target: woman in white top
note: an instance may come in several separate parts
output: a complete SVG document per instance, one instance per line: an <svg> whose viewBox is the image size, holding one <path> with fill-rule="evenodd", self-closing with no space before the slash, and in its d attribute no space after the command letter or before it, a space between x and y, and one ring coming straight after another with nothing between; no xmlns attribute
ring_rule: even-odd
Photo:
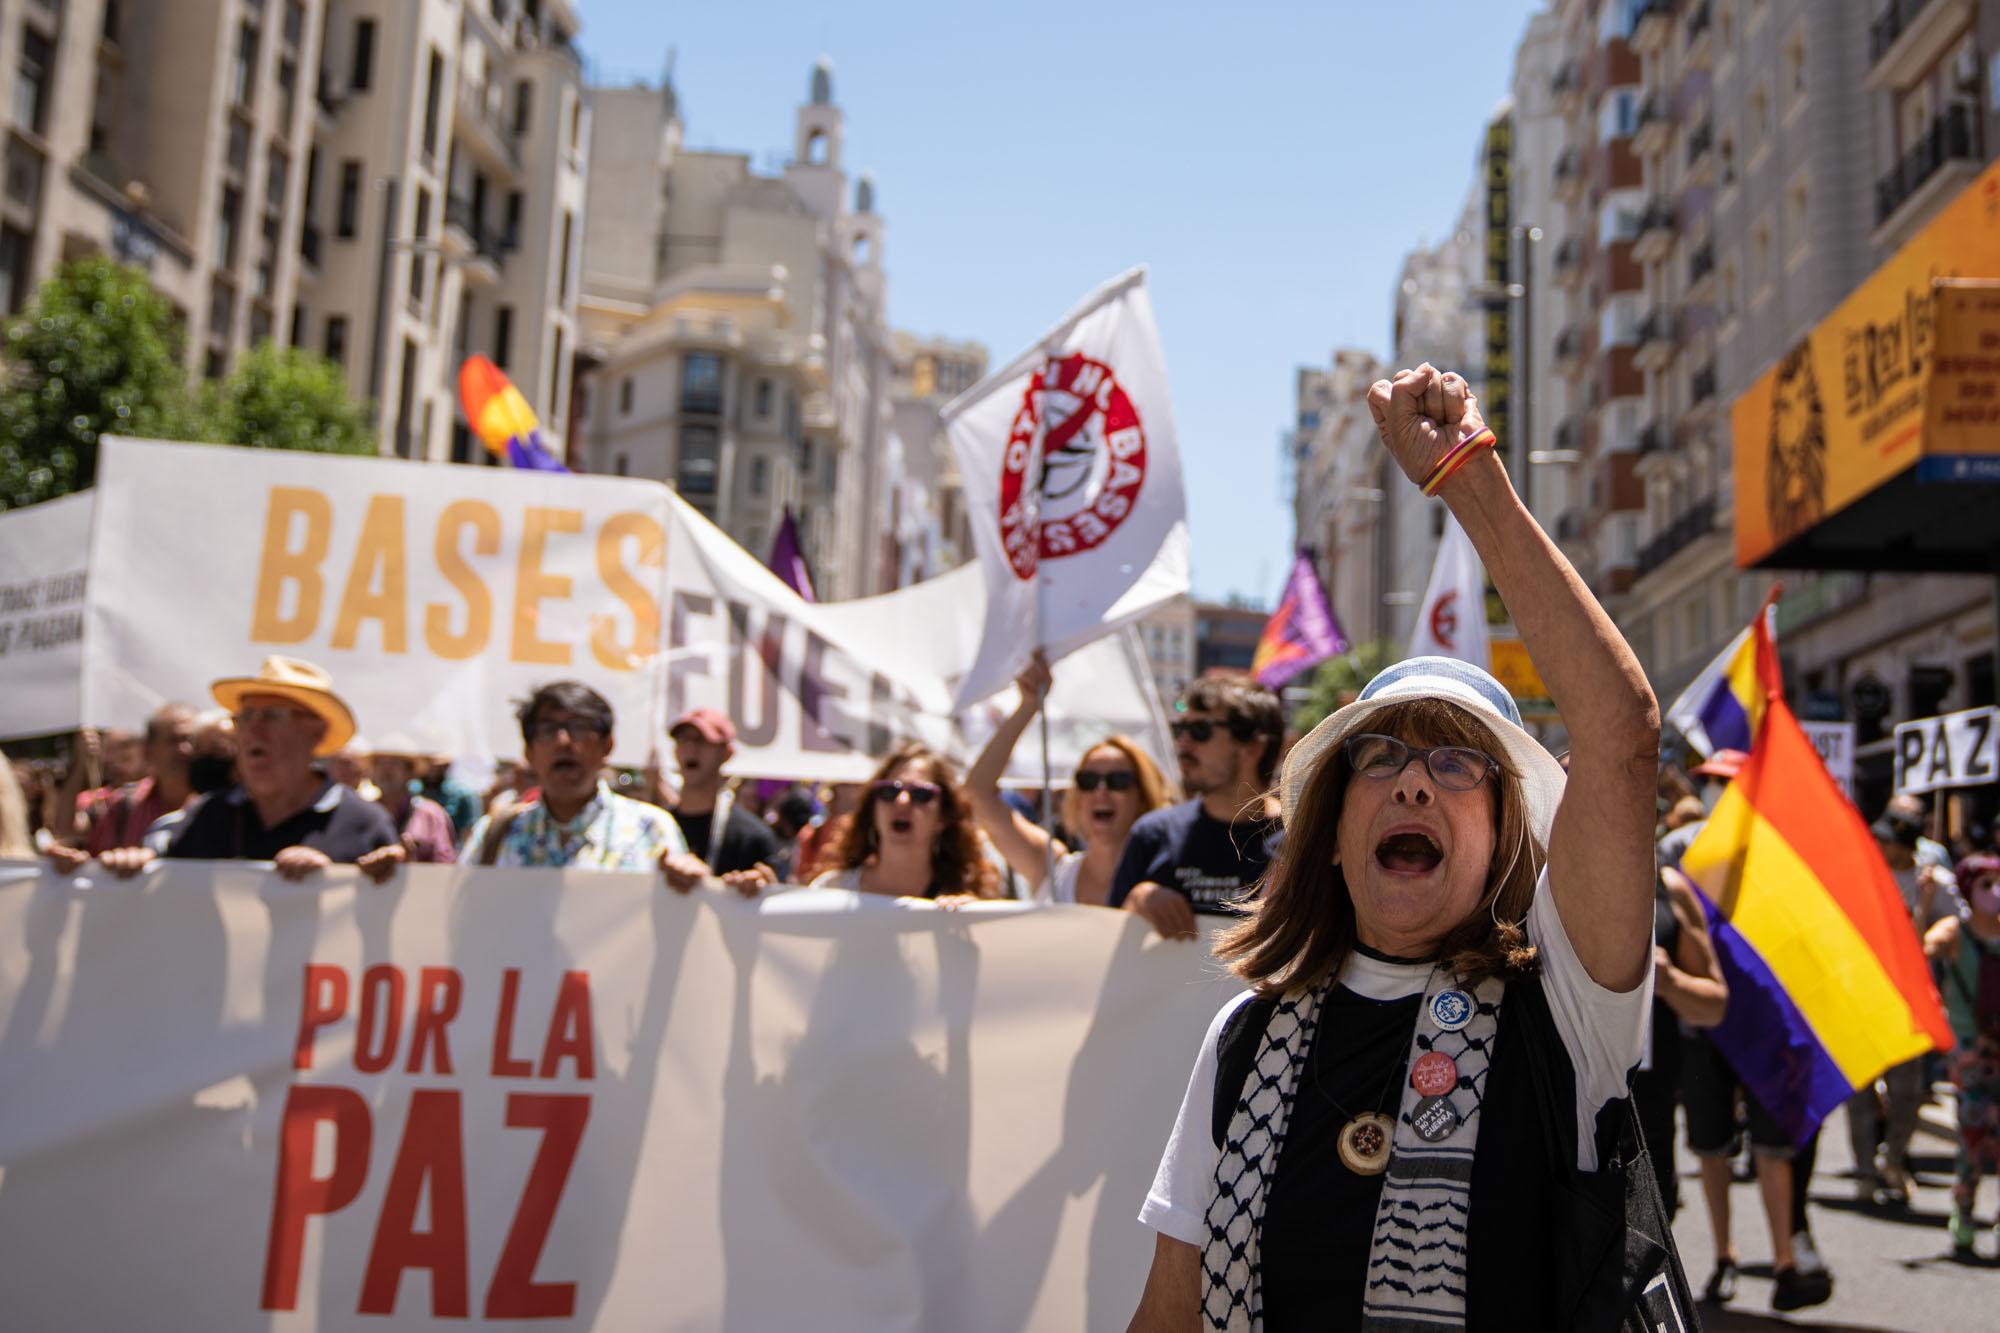
<svg viewBox="0 0 2000 1333"><path fill-rule="evenodd" d="M981 852L978 830L949 761L914 741L888 755L864 789L859 805L837 833L831 859L833 867L813 880L813 885L898 897L934 899L946 907L960 901L998 896L997 873Z"/></svg>
<svg viewBox="0 0 2000 1333"><path fill-rule="evenodd" d="M966 794L982 829L1037 901L1104 905L1128 834L1139 816L1168 804L1169 792L1159 769L1137 743L1121 735L1108 736L1083 754L1061 808L1063 826L1083 836L1084 848L1072 850L1003 801L998 784L1012 751L1043 704L1052 673L1039 649L1015 681L1021 698L1014 712L1002 722L967 774ZM1053 846L1054 875L1052 884L1048 871Z"/></svg>

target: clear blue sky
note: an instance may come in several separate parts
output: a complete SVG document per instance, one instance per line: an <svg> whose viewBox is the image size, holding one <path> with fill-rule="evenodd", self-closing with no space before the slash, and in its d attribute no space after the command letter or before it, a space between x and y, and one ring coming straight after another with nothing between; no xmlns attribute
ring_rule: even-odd
<svg viewBox="0 0 2000 1333"><path fill-rule="evenodd" d="M1329 0L1297 5L1082 4L1040 8L938 5L749 3L685 6L650 0L583 0L581 41L594 83L657 82L671 46L688 145L788 157L795 112L822 51L833 60L835 98L845 112L845 166L873 173L885 222L890 318L898 328L981 340L999 365L1036 337L1096 284L1135 263L1146 263L1172 384L1187 477L1197 595L1274 602L1287 566L1293 523L1281 489L1279 438L1293 417L1295 367L1323 363L1338 344L1390 353L1393 285L1406 251L1445 236L1469 187L1482 126L1502 99L1531 0Z"/></svg>

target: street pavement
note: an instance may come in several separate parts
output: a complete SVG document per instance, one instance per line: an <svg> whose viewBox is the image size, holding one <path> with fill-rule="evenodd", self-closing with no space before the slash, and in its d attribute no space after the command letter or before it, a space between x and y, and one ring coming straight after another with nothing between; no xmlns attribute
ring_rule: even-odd
<svg viewBox="0 0 2000 1333"><path fill-rule="evenodd" d="M1814 1238L1835 1278L1834 1294L1826 1304L1782 1315L1771 1310L1770 1240L1755 1183L1739 1181L1731 1187L1732 1228L1742 1269L1737 1298L1726 1306L1701 1306L1702 1326L1711 1333L1748 1333L1789 1328L1835 1330L1845 1333L1929 1333L2000 1329L2000 1261L1992 1223L2000 1200L1993 1180L1982 1182L1977 1214L1982 1223L1974 1261L1953 1258L1947 1230L1955 1143L1948 1097L1927 1105L1912 1151L1918 1189L1908 1212L1893 1212L1857 1202L1844 1110L1828 1118L1821 1139L1808 1210ZM1678 1157L1682 1206L1674 1229L1688 1277L1698 1297L1712 1269L1714 1248L1695 1163L1682 1142Z"/></svg>

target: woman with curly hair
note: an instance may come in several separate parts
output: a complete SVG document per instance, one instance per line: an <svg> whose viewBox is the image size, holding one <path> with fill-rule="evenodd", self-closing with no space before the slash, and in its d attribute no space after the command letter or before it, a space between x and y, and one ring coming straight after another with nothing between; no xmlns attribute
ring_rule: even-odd
<svg viewBox="0 0 2000 1333"><path fill-rule="evenodd" d="M977 825L950 763L922 744L911 741L884 759L868 784L837 845L835 867L813 881L813 886L839 888L888 896L939 899L998 897L997 874L983 855Z"/></svg>

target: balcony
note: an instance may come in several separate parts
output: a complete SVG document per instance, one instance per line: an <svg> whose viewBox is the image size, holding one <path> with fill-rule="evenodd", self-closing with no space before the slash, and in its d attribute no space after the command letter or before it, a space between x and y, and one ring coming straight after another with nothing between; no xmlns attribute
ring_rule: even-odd
<svg viewBox="0 0 2000 1333"><path fill-rule="evenodd" d="M1975 7L1971 0L1889 0L1870 27L1870 66L1866 81L1869 88L1891 92L1909 87L1925 76L1971 21Z"/></svg>
<svg viewBox="0 0 2000 1333"><path fill-rule="evenodd" d="M1583 331L1577 324L1570 324L1558 333L1552 348L1553 367L1557 373L1572 378L1581 372L1583 365Z"/></svg>
<svg viewBox="0 0 2000 1333"><path fill-rule="evenodd" d="M1672 244L1677 226L1675 211L1670 200L1663 196L1655 196L1639 219L1633 245L1633 258L1643 264L1656 262L1663 258Z"/></svg>
<svg viewBox="0 0 2000 1333"><path fill-rule="evenodd" d="M1579 431L1573 419L1565 419L1557 427L1553 434L1553 448L1557 451L1570 451L1579 449Z"/></svg>
<svg viewBox="0 0 2000 1333"><path fill-rule="evenodd" d="M1656 307L1646 315L1639 325L1635 341L1634 363L1641 369L1655 370L1664 368L1672 359L1675 353L1675 320L1672 310L1662 307Z"/></svg>
<svg viewBox="0 0 2000 1333"><path fill-rule="evenodd" d="M1689 131L1686 138L1686 172L1683 185L1691 188L1712 186L1714 182L1714 155L1713 151L1714 133L1712 123L1704 120Z"/></svg>
<svg viewBox="0 0 2000 1333"><path fill-rule="evenodd" d="M1637 442L1637 452L1642 457L1663 453L1669 448L1671 441L1671 433L1664 422L1656 420L1648 424L1642 429Z"/></svg>
<svg viewBox="0 0 2000 1333"><path fill-rule="evenodd" d="M1639 551L1637 571L1640 576L1650 573L1685 548L1715 530L1716 500L1711 497L1697 502Z"/></svg>
<svg viewBox="0 0 2000 1333"><path fill-rule="evenodd" d="M1580 196L1584 184L1583 159L1581 149L1571 146L1563 149L1555 162L1553 192L1558 199L1573 201Z"/></svg>
<svg viewBox="0 0 2000 1333"><path fill-rule="evenodd" d="M1551 80L1550 91L1557 113L1565 116L1573 114L1578 110L1581 101L1582 85L1581 72L1577 63L1572 59L1560 66Z"/></svg>
<svg viewBox="0 0 2000 1333"><path fill-rule="evenodd" d="M1573 289L1582 281L1584 274L1584 244L1578 236L1567 237L1558 247L1554 259L1554 277L1557 285Z"/></svg>
<svg viewBox="0 0 2000 1333"><path fill-rule="evenodd" d="M1634 50L1642 55L1663 50L1671 38L1673 27L1674 0L1643 0L1634 7L1630 44Z"/></svg>
<svg viewBox="0 0 2000 1333"><path fill-rule="evenodd" d="M1933 119L1927 132L1905 149L1897 166L1880 178L1876 184L1875 241L1878 246L1900 241L1907 220L1928 214L1931 203L1950 196L1979 172L1981 161L1975 108L1960 102Z"/></svg>
<svg viewBox="0 0 2000 1333"><path fill-rule="evenodd" d="M510 175L520 172L521 161L519 145L497 107L489 98L487 86L466 80L459 83L454 127L463 129L462 138L484 165Z"/></svg>
<svg viewBox="0 0 2000 1333"><path fill-rule="evenodd" d="M1690 15L1686 27L1686 43L1683 64L1690 71L1710 68L1713 60L1713 43L1711 35L1711 0L1703 0Z"/></svg>
<svg viewBox="0 0 2000 1333"><path fill-rule="evenodd" d="M1689 255L1687 299L1691 304L1705 304L1712 295L1716 260L1713 240L1705 241Z"/></svg>
<svg viewBox="0 0 2000 1333"><path fill-rule="evenodd" d="M1633 139L1634 151L1644 157L1654 156L1662 152L1670 141L1675 117L1671 101L1665 93L1656 91L1647 96L1639 108Z"/></svg>
<svg viewBox="0 0 2000 1333"><path fill-rule="evenodd" d="M1690 377L1690 406L1684 415L1684 424L1691 427L1705 424L1712 416L1717 405L1718 381L1716 365L1711 361L1694 369Z"/></svg>

